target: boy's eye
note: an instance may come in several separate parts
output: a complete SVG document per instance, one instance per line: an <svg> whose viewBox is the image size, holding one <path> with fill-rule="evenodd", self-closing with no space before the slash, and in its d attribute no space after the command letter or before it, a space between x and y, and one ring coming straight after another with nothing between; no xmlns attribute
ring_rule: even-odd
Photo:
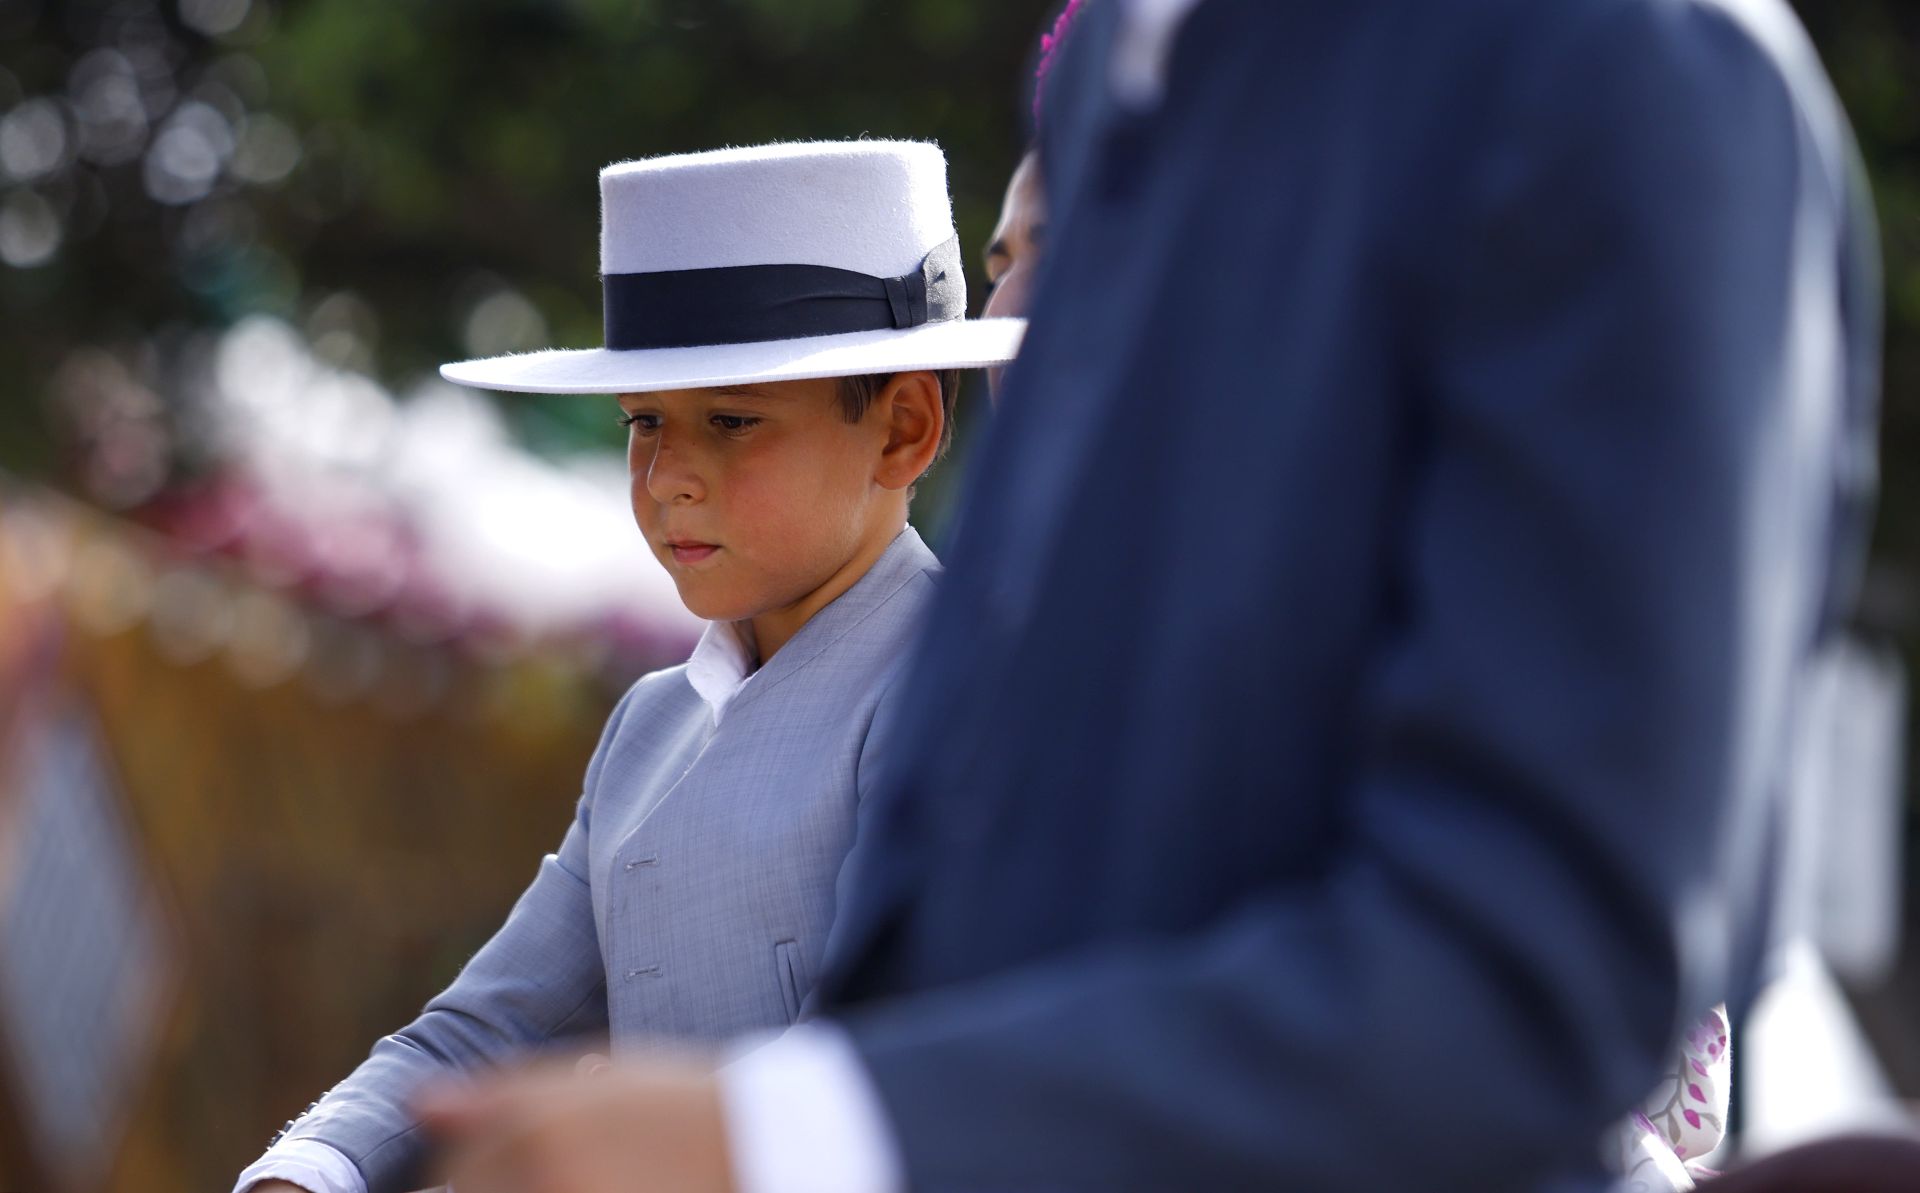
<svg viewBox="0 0 1920 1193"><path fill-rule="evenodd" d="M756 417L716 414L711 416L712 423L723 431L732 434L742 432L758 424L761 420Z"/></svg>
<svg viewBox="0 0 1920 1193"><path fill-rule="evenodd" d="M644 433L651 432L658 429L660 419L658 415L645 413L627 414L623 413L617 420L621 428L637 428Z"/></svg>

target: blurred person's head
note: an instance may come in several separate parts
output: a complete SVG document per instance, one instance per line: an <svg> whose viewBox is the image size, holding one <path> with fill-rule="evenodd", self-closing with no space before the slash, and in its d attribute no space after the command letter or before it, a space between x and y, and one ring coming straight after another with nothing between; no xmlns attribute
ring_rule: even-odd
<svg viewBox="0 0 1920 1193"><path fill-rule="evenodd" d="M1046 237L1046 214L1037 153L1030 149L1021 159L1007 184L1000 215L985 252L985 271L990 287L982 312L983 316L1026 316L1030 302L1032 285Z"/></svg>
<svg viewBox="0 0 1920 1193"><path fill-rule="evenodd" d="M605 349L532 353L445 366L448 379L492 388L551 393L615 393L628 434L630 497L635 520L690 611L709 620L748 624L762 661L777 651L812 616L859 580L905 527L913 487L946 447L958 370L1010 360L1024 325L1017 321L967 321L963 274L940 148L916 142L860 141L786 144L649 159L610 167L601 174Z"/></svg>
<svg viewBox="0 0 1920 1193"><path fill-rule="evenodd" d="M1039 42L1039 55L1033 77L1032 109L1036 131L1007 184L1000 214L985 251L985 269L990 288L982 311L983 317L1025 317L1030 306L1033 288L1046 240L1046 204L1037 145L1037 132L1047 78L1083 0L1069 0ZM997 402L1004 369L990 369L989 393Z"/></svg>

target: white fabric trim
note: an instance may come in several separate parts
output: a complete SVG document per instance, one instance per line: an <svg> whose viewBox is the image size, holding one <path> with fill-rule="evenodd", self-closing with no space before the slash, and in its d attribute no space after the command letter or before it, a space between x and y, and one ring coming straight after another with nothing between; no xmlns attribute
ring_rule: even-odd
<svg viewBox="0 0 1920 1193"><path fill-rule="evenodd" d="M903 330L885 329L771 342L622 351L604 349L552 350L443 364L440 374L450 382L480 388L532 393L575 394L616 394L906 371L974 368L1005 364L1016 356L1026 324L1024 318L939 321Z"/></svg>
<svg viewBox="0 0 1920 1193"><path fill-rule="evenodd" d="M718 1074L737 1193L905 1193L905 1171L884 1108L852 1044L840 1029L815 1020L741 1053Z"/></svg>
<svg viewBox="0 0 1920 1193"><path fill-rule="evenodd" d="M717 726L727 706L738 693L757 668L757 651L749 645L746 636L735 622L709 622L687 661L686 678L709 708Z"/></svg>
<svg viewBox="0 0 1920 1193"><path fill-rule="evenodd" d="M262 1181L274 1179L290 1182L312 1193L367 1193L365 1182L359 1170L343 1153L317 1140L301 1138L283 1141L273 1146L258 1160L242 1172L232 1193L243 1193Z"/></svg>

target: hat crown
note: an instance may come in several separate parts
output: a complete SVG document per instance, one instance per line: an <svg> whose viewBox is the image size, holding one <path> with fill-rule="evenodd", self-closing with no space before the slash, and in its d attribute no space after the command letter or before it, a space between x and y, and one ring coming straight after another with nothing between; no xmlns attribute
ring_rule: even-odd
<svg viewBox="0 0 1920 1193"><path fill-rule="evenodd" d="M781 264L830 266L882 278L914 272L930 252L954 236L944 154L937 145L906 140L791 143L659 157L615 164L602 171L601 269L607 275Z"/></svg>
<svg viewBox="0 0 1920 1193"><path fill-rule="evenodd" d="M964 279L941 149L928 142L866 141L793 143L660 157L616 164L601 171L603 347L514 354L443 365L442 375L455 382L493 389L547 393L628 393L1001 364L1013 358L1025 325L1022 319L967 320Z"/></svg>

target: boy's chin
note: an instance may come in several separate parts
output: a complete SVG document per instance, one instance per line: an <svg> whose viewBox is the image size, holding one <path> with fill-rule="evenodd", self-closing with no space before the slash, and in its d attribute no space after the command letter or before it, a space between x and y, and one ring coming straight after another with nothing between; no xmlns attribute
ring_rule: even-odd
<svg viewBox="0 0 1920 1193"><path fill-rule="evenodd" d="M699 589L692 585L682 583L677 586L683 604L695 616L706 621L724 621L728 622L748 620L760 611L751 601Z"/></svg>

